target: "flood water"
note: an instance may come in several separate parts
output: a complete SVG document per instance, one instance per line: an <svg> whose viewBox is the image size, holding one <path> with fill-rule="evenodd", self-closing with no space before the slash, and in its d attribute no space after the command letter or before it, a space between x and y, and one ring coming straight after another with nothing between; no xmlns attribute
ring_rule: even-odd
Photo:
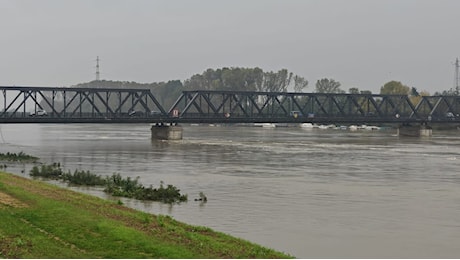
<svg viewBox="0 0 460 260"><path fill-rule="evenodd" d="M183 141L150 141L149 124L122 125L96 124L37 125L0 125L0 152L23 152L40 157L42 162L60 162L66 170L83 169L103 176L117 172L124 176L140 177L140 182L146 186L151 184L158 187L161 181L176 186L189 197L189 202L175 205L124 199L125 205L155 214L164 214L189 224L205 226L302 258L460 258L460 132L434 132L432 138L404 138L396 136L394 131L310 130L292 127L275 128L222 126L184 126ZM6 170L27 177L31 166L12 165ZM98 189L72 188L105 198L110 198ZM209 198L205 204L193 200L201 191Z"/></svg>

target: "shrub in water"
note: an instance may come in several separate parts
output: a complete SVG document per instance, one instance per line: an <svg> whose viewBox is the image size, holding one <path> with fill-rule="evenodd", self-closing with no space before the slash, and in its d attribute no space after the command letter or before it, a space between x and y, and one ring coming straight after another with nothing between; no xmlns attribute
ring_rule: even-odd
<svg viewBox="0 0 460 260"><path fill-rule="evenodd" d="M167 203L170 203L187 201L187 195L182 195L180 194L180 190L176 187L172 185L167 185L166 189L163 184L165 183L161 182L159 188L155 189L151 186L148 188L146 188L142 198L139 199L149 200L160 201Z"/></svg>
<svg viewBox="0 0 460 260"><path fill-rule="evenodd" d="M94 174L88 171L80 171L76 170L73 174L70 172L64 173L60 167L60 163L55 163L51 165L34 166L30 171L30 175L34 177L41 177L60 180L78 185L94 185L105 186L104 192L109 193L114 196L133 198L141 200L145 200L160 201L166 203L184 202L188 200L187 195L181 195L179 189L172 185L168 185L165 187L162 181L158 189L151 186L146 188L141 184L139 182L139 176L134 179L130 177L124 178L119 174L114 174L105 178L99 175Z"/></svg>
<svg viewBox="0 0 460 260"><path fill-rule="evenodd" d="M187 201L187 195L181 195L179 189L172 185L169 185L165 188L162 181L160 185L160 188L156 189L151 186L146 188L138 182L139 176L135 179L131 179L130 177L123 179L120 174L114 174L110 177L107 177L106 182L106 187L104 191L113 195L114 196L120 196L144 200L160 201L166 203L170 203Z"/></svg>
<svg viewBox="0 0 460 260"><path fill-rule="evenodd" d="M139 177L132 179L128 177L124 180L118 173L106 178L106 187L104 191L113 195L114 196L120 196L132 198L137 198L136 194L141 193L143 188L144 187L140 184L138 182Z"/></svg>
<svg viewBox="0 0 460 260"><path fill-rule="evenodd" d="M41 165L41 167L35 166L34 166L30 172L30 176L37 177L42 177L52 179L61 179L63 174L63 172L61 168L59 163L54 163L50 165Z"/></svg>
<svg viewBox="0 0 460 260"><path fill-rule="evenodd" d="M75 170L73 174L70 173L70 170L68 173L64 173L62 177L63 180L73 184L79 185L83 185L94 186L98 185L100 186L105 185L106 181L102 176L94 174L89 171L83 171Z"/></svg>
<svg viewBox="0 0 460 260"><path fill-rule="evenodd" d="M40 158L25 154L22 151L17 154L15 153L6 152L8 153L0 153L0 160L5 161L14 161L31 162L36 163L39 159Z"/></svg>

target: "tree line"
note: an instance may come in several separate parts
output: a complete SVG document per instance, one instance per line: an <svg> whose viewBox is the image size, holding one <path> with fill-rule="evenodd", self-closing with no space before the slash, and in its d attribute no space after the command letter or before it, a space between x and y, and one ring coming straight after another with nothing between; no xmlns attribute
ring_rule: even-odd
<svg viewBox="0 0 460 260"><path fill-rule="evenodd" d="M291 87L294 92L302 92L308 85L308 81L304 78L291 72L286 69L282 69L275 72L271 71L265 72L261 69L256 67L257 68L236 68L208 69L201 74L193 75L191 78L184 81L184 89L203 90L218 90L241 91L277 92L287 92Z"/></svg>
<svg viewBox="0 0 460 260"><path fill-rule="evenodd" d="M286 69L282 69L277 71L264 71L260 68L223 67L225 68L213 69L209 68L200 74L196 74L183 81L177 80L171 80L167 82L143 83L120 81L101 80L78 84L72 87L129 88L142 88L150 89L163 107L169 107L173 105L176 100L184 90L207 90L230 91L247 91L270 92L304 92L309 86L309 81L302 76L294 74ZM368 90L361 90L356 87L352 87L347 90L342 89L341 83L331 78L323 78L316 81L313 90L308 92L326 93L373 94ZM380 88L380 94L394 94L407 95L414 99L431 95L426 91L419 91L414 87L410 87L398 81L393 80L386 83ZM459 95L455 90L451 89L446 91L433 93L435 95Z"/></svg>
<svg viewBox="0 0 460 260"><path fill-rule="evenodd" d="M271 71L265 72L259 68L237 68L208 69L201 74L197 74L184 81L183 86L184 90L219 90L242 91L279 92L302 92L308 87L309 81L303 77L290 72L286 69L282 69L278 71ZM348 92L341 88L341 83L331 78L323 78L316 81L313 92L320 93L331 93L372 94L371 90L361 90L356 87L349 88ZM380 88L380 94L395 94L415 96L430 95L425 91L420 92L414 87L409 87L398 81L393 80L386 83ZM436 92L435 95L453 95L454 91L450 90L440 93Z"/></svg>

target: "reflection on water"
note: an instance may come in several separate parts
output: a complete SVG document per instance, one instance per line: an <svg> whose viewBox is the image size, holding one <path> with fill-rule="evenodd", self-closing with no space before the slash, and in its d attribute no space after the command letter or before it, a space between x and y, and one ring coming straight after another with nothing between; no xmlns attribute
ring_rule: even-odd
<svg viewBox="0 0 460 260"><path fill-rule="evenodd" d="M393 258L458 257L460 253L457 243L460 239L460 137L457 132L435 132L433 138L399 138L392 132L321 130L309 130L298 128L273 128L184 126L184 139L179 141L150 141L149 125L3 125L0 152L24 152L38 156L45 162L61 162L67 170L84 169L106 176L116 172L126 176L139 176L142 184L158 186L161 181L176 186L189 196L189 202L178 205L169 205L125 199L126 205L156 214L168 214L181 221L197 225L202 225L304 258ZM8 170L27 176L30 166L12 165ZM71 188L109 199L114 199L97 189ZM202 190L210 200L205 204L193 201Z"/></svg>

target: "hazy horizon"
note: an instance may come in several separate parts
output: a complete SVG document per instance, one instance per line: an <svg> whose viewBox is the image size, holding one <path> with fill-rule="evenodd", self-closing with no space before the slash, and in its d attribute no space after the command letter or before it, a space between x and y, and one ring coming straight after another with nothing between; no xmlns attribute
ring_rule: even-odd
<svg viewBox="0 0 460 260"><path fill-rule="evenodd" d="M279 0L186 1L112 0L72 0L68 1L48 0L0 0L0 26L2 33L0 44L0 85L55 86L69 86L95 79L96 56L100 57L100 67L101 79L147 83L175 80L183 81L209 68L216 69L224 67L258 67L266 71L277 71L284 68L309 80L309 87L303 91L312 92L317 79L328 78L341 82L343 91L353 87L378 93L381 86L391 80L401 81L404 85L431 92L447 90L454 87L454 61L459 55L460 37L456 32L455 14L460 8L460 1L450 0L431 1L427 0L387 0L383 1L355 0L342 1L338 0L283 1Z"/></svg>

